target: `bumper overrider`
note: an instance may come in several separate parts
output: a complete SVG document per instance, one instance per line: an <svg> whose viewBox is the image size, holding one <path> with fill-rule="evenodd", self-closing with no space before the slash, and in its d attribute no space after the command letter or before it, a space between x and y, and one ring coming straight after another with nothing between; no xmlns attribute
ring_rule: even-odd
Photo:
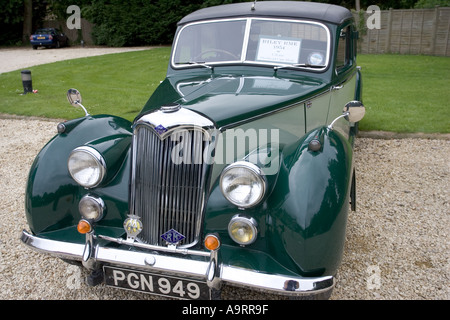
<svg viewBox="0 0 450 320"><path fill-rule="evenodd" d="M99 270L103 266L106 274L106 268L128 268L125 270L137 270L150 273L193 280L203 282L212 290L219 290L224 283L256 290L263 290L264 292L292 296L305 296L320 294L332 290L335 284L334 276L314 277L305 277L274 274L270 274L228 265L220 261L220 249L208 251L203 251L177 248L176 246L160 247L106 236L90 234L87 235L85 244L80 244L48 239L34 235L23 229L21 240L24 244L37 251L51 255L62 259L79 261L89 270ZM102 246L98 243L110 242L121 246L113 247ZM120 274L120 280L126 276Z"/></svg>

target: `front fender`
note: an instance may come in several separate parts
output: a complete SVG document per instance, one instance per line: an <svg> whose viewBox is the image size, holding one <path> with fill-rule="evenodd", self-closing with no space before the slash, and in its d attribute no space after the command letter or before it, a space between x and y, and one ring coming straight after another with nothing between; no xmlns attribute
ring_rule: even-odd
<svg viewBox="0 0 450 320"><path fill-rule="evenodd" d="M239 210L225 199L221 192L217 181L213 184L206 208L204 232L216 232L220 235L222 243L222 256L225 262L231 265L239 266L271 273L292 273L307 277L334 275L340 263L344 244L352 166L352 146L340 133L324 127L313 130L294 144L281 146L278 160L279 170L276 175L268 176L269 189L263 202L254 208ZM254 243L244 248L233 242L228 235L227 226L232 216L238 213L252 217L258 222L258 238ZM322 146L319 151L308 151L309 142L315 139L319 140Z"/></svg>
<svg viewBox="0 0 450 320"><path fill-rule="evenodd" d="M54 136L39 153L31 166L26 187L25 206L26 217L31 230L34 234L38 234L55 231L76 225L80 217L78 210L78 203L82 196L92 191L100 196L108 194L106 199L108 212L102 223L112 225L117 221L122 221L116 216L128 210L128 180L129 176L128 161L129 148L131 141L131 123L125 119L104 115L89 116L64 123L65 131ZM92 190L87 190L77 184L71 177L67 168L68 156L73 149L83 145L89 145L95 148L105 156L109 170L106 183Z"/></svg>
<svg viewBox="0 0 450 320"><path fill-rule="evenodd" d="M311 131L299 144L288 147L283 150L283 161L280 167L280 173L275 190L279 190L274 201L279 204L271 213L274 253L278 255L277 260L282 261L287 265L295 264L299 272L306 276L331 275L335 273L340 263L344 245L352 167L352 149L350 144L340 133L326 128ZM314 139L320 139L322 146L320 151L308 151L308 143ZM277 246L285 250L275 250Z"/></svg>

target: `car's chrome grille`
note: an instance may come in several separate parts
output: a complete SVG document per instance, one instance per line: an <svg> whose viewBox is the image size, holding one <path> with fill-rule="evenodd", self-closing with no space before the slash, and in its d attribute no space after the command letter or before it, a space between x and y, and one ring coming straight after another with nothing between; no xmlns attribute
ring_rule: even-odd
<svg viewBox="0 0 450 320"><path fill-rule="evenodd" d="M206 171L208 166L203 163L203 151L207 144L203 136L204 132L200 130L175 130L163 139L148 125L138 125L134 132L132 186L131 191L132 213L141 217L144 228L138 238L147 243L157 245L166 245L165 241L160 236L166 232L173 229L182 234L185 238L177 245L190 246L197 242L200 230L202 212L204 200L204 187Z"/></svg>

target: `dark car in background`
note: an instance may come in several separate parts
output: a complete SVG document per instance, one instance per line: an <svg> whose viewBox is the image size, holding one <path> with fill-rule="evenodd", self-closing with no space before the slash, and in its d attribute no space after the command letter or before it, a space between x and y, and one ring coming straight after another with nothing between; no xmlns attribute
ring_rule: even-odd
<svg viewBox="0 0 450 320"><path fill-rule="evenodd" d="M68 37L63 33L57 29L53 28L44 28L40 29L38 28L34 34L30 36L30 42L34 50L38 48L38 47L43 46L47 48L53 47L54 48L59 48L68 45Z"/></svg>

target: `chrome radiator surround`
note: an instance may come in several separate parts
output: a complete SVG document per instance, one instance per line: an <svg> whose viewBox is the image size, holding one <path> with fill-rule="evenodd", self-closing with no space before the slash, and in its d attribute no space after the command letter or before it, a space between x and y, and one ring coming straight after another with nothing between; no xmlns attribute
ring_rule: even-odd
<svg viewBox="0 0 450 320"><path fill-rule="evenodd" d="M163 246L167 244L160 236L172 229L184 237L177 245L181 247L192 247L198 242L204 210L206 181L211 162L204 159L204 152L211 142L210 131L215 128L212 121L188 109L179 108L174 111L167 111L163 109L144 115L135 122L133 129L130 214L140 217L144 227L142 233L137 237L141 242Z"/></svg>

